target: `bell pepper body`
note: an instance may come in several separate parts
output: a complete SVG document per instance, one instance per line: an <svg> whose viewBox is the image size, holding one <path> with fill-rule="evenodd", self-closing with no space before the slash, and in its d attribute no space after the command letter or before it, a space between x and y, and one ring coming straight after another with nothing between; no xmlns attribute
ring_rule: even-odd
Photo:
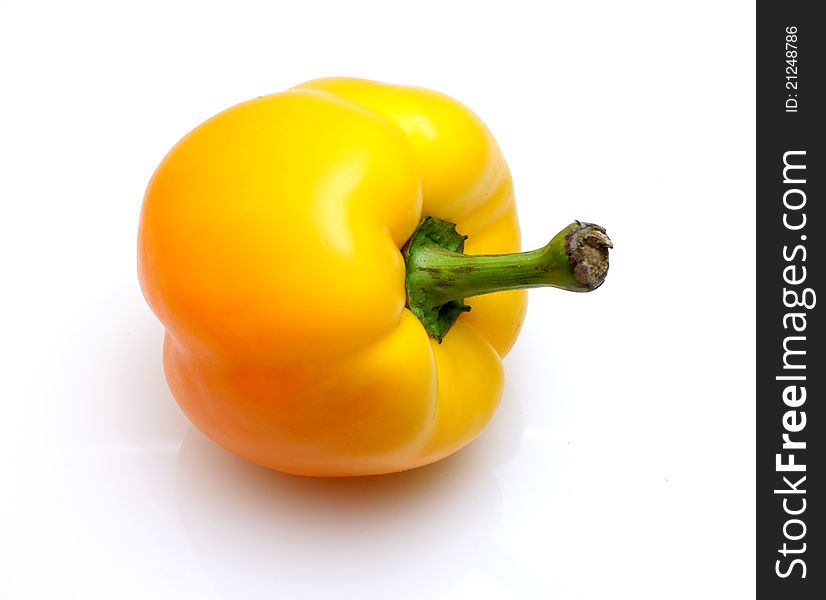
<svg viewBox="0 0 826 600"><path fill-rule="evenodd" d="M479 434L493 415L504 387L501 361L516 340L526 309L526 293L520 289L464 299L472 310L462 314L440 343L429 335L406 305L404 247L425 215L448 221L467 237L466 254L499 254L519 251L520 237L510 172L494 139L480 119L458 101L430 90L345 78L329 78L239 104L204 122L174 146L154 173L143 201L138 238L138 271L143 294L165 328L164 369L173 396L194 424L217 443L254 463L288 473L319 476L347 476L396 472L434 462L465 446Z"/></svg>

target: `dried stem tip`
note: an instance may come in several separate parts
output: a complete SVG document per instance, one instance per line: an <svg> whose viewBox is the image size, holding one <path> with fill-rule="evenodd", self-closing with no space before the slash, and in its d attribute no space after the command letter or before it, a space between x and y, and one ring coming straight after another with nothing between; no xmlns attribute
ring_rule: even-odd
<svg viewBox="0 0 826 600"><path fill-rule="evenodd" d="M609 250L613 245L604 228L598 225L578 221L578 226L566 237L565 246L572 272L577 281L591 289L596 289L604 282L609 268Z"/></svg>

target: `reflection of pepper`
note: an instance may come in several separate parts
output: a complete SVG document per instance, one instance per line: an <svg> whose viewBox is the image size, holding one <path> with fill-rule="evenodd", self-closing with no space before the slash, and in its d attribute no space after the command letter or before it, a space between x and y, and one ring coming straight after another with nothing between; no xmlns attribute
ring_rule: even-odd
<svg viewBox="0 0 826 600"><path fill-rule="evenodd" d="M510 174L496 143L480 119L456 101L428 90L337 78L310 82L292 90L240 104L203 123L173 148L153 175L144 201L139 236L139 276L146 299L167 330L164 347L164 368L174 397L196 425L219 444L252 461L282 471L313 475L356 475L398 471L436 461L472 441L490 419L503 389L501 360L515 341L525 312L526 294L514 288L552 285L581 292L595 288L605 279L609 241L600 227L574 222L542 250L500 257L463 256L519 251L519 233Z"/></svg>

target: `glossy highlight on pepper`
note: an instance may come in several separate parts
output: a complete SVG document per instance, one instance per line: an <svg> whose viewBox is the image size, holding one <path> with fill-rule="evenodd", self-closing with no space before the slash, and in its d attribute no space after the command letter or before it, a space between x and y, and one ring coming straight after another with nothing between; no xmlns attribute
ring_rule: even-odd
<svg viewBox="0 0 826 600"><path fill-rule="evenodd" d="M328 78L236 105L199 125L172 148L154 173L144 197L138 240L138 275L147 302L165 327L164 371L175 399L194 424L217 443L252 462L284 472L324 477L392 473L434 462L462 448L481 432L498 404L504 382L501 361L516 340L527 308L525 290L498 291L456 300L466 306L437 340L410 309L404 248L426 216L451 224L465 237L463 251L469 255L495 255L519 252L520 238L511 175L496 142L482 121L461 103L434 91L349 78Z"/></svg>

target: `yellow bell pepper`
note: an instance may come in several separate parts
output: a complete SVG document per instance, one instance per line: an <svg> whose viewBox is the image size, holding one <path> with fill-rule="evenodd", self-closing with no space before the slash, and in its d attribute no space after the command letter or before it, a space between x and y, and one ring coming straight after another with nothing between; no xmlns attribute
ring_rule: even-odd
<svg viewBox="0 0 826 600"><path fill-rule="evenodd" d="M148 185L141 214L138 245L139 278L146 300L165 327L164 369L172 394L195 425L220 445L255 463L284 472L322 476L377 474L404 470L436 461L463 447L480 433L497 407L503 387L502 359L516 340L526 309L526 292L514 288L553 285L582 292L599 286L606 275L608 239L600 227L574 222L542 250L504 256L471 256L519 252L520 240L511 176L497 144L481 120L459 102L431 90L332 77L239 104L204 122L180 141L163 160Z"/></svg>

